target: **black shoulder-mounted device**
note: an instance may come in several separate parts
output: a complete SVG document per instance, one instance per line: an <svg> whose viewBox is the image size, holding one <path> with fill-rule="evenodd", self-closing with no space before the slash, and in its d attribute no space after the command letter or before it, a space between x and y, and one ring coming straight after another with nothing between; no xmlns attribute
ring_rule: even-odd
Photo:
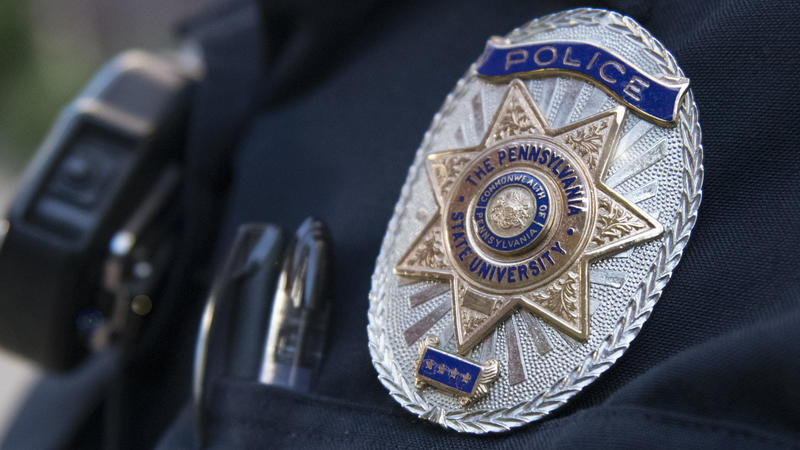
<svg viewBox="0 0 800 450"><path fill-rule="evenodd" d="M190 87L202 71L200 63L183 53L169 57L129 50L109 62L62 112L23 177L21 187L4 220L0 222L0 344L52 370L69 368L92 347L102 346L129 324L128 315L145 314L151 308L146 294L158 282L159 266L168 264L171 249L162 245L175 226L169 208L180 186L180 161ZM129 300L139 294L136 303Z"/></svg>

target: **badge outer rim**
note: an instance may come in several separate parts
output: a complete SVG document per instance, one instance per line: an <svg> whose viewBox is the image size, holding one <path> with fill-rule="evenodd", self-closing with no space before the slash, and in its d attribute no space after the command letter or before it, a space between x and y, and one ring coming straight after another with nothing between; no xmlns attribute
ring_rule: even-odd
<svg viewBox="0 0 800 450"><path fill-rule="evenodd" d="M393 272L390 264L376 265L369 296L368 327L369 351L380 381L403 408L420 417L457 431L477 434L506 431L538 420L561 406L609 369L628 348L650 315L681 257L695 223L702 196L703 169L701 135L697 107L690 87L681 101L675 123L681 135L683 193L679 210L673 222L666 226L655 261L636 290L632 300L605 340L579 365L533 399L505 409L445 411L427 402L405 378L393 355L384 326L385 299L379 296L380 287ZM579 8L560 12L536 19L510 32L508 38L515 38L558 27L577 25L594 25L609 26L648 51L668 76L685 77L671 53L655 38L632 18L605 9ZM458 82L434 117L415 156L414 165L421 164L425 158L424 150L442 123L442 117L454 108L457 99L465 94L467 82L478 76L473 63L468 71ZM408 200L413 172L409 171L388 227L377 261L385 260L391 236L397 232L402 206Z"/></svg>

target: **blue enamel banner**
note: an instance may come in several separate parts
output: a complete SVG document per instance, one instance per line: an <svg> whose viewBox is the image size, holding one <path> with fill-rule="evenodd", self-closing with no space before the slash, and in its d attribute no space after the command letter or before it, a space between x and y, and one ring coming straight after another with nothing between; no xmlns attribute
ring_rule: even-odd
<svg viewBox="0 0 800 450"><path fill-rule="evenodd" d="M599 86L612 93L627 104L646 115L669 123L674 120L682 96L689 84L687 79L671 82L653 78L620 57L596 45L587 43L562 41L520 45L498 45L490 39L478 63L477 74L486 77L522 76L544 70L559 70L568 71L588 77Z"/></svg>
<svg viewBox="0 0 800 450"><path fill-rule="evenodd" d="M471 394L481 370L481 366L470 362L460 358L457 358L437 349L430 347L426 349L421 362L416 373L423 377L449 387L465 394Z"/></svg>

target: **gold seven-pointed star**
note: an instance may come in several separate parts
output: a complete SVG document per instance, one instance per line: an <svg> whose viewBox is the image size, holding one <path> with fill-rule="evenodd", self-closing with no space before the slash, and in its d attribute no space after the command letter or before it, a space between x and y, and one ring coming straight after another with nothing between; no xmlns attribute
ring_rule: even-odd
<svg viewBox="0 0 800 450"><path fill-rule="evenodd" d="M480 144L476 147L430 154L427 160L427 167L438 208L436 212L395 266L396 273L406 276L447 280L451 283L452 308L456 348L459 354L466 354L518 307L526 308L548 324L581 341L589 337L589 262L593 259L619 252L631 246L659 236L664 229L657 221L605 185L602 181L615 146L625 110L622 106L553 130L522 82L514 80L510 84ZM449 202L452 189L463 173L485 150L512 139L538 136L551 138L583 162L593 181L596 207L592 208L590 236L580 250L581 254L560 271L558 276L516 293L493 294L460 275L454 268L453 256L446 251L443 233L446 225L441 212Z"/></svg>

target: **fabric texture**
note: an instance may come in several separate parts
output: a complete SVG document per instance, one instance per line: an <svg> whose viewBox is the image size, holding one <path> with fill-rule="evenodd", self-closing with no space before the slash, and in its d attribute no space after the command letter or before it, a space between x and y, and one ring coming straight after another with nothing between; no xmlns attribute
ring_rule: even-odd
<svg viewBox="0 0 800 450"><path fill-rule="evenodd" d="M244 27L238 42L265 42L258 56L219 45L227 36L204 41L210 74L231 74L207 80L228 87L200 99L208 116L189 130L187 156L205 143L204 132L221 138L214 157L203 156L199 181L208 176L214 184L198 189L227 190L227 199L192 207L194 221L203 218L197 211L220 216L221 224L190 251L210 257L211 239L216 234L216 261L222 258L240 224L253 221L272 222L292 231L309 214L324 220L330 227L335 253L328 346L316 389L311 394L300 394L246 380L228 379L216 383L210 392L208 442L211 448L465 448L800 448L800 157L797 152L797 124L800 10L794 1L757 2L744 0L670 1L613 0L579 5L572 2L485 2L449 1L386 5L363 1L339 11L334 4L279 1L262 6L258 19L264 28ZM565 406L543 420L502 434L472 437L443 429L402 410L379 382L369 356L366 331L370 279L381 241L415 152L433 116L458 79L481 52L487 36L503 34L535 17L578 6L604 7L634 17L670 50L691 81L703 134L705 179L698 221L679 265L643 330L616 364ZM161 448L195 447L188 393L188 357L178 365L154 365L156 373L186 374L168 378L168 412L174 423L146 421ZM139 367L169 357L197 327L174 312L162 320L186 328L180 339L170 332L139 356ZM159 408L158 400L149 398L124 424L134 430L138 419ZM189 292L202 291L203 281L182 279ZM188 310L198 310L204 299L201 294L185 301ZM123 441L125 446L154 445L153 439ZM227 95L248 105L233 108ZM227 131L213 133L216 124L215 117ZM240 70L248 74L237 90Z"/></svg>

